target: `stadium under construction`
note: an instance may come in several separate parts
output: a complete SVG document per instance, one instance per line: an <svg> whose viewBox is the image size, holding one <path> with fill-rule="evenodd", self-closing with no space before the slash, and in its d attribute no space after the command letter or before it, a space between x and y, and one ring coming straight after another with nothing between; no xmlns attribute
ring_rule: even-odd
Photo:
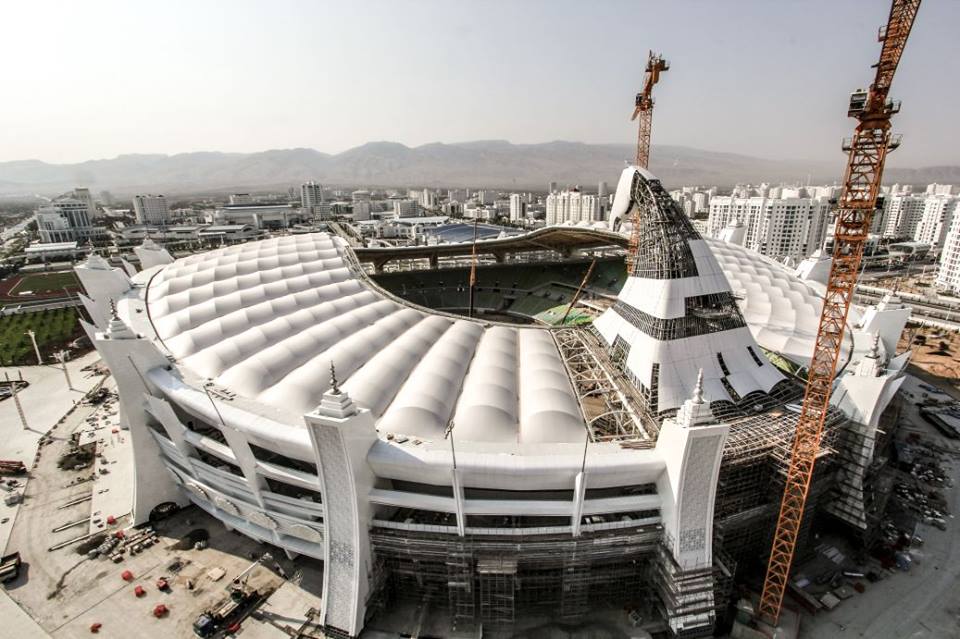
<svg viewBox="0 0 960 639"><path fill-rule="evenodd" d="M143 270L113 267L95 254L76 269L87 293L88 335L117 378L123 425L131 430L136 466L134 518L138 524L163 502L193 503L244 535L324 562L323 623L329 636L357 637L366 624L402 600L426 601L449 617L450 633L510 633L531 615L576 622L598 605L630 610L648 632L665 636L709 636L730 617L734 581L761 570L769 550L824 287L742 247L701 238L650 172L629 166L618 184L610 224L567 225L473 243L354 249L338 237L322 233L266 239L177 259L150 241L136 250ZM800 555L810 550L810 529L830 520L867 543L877 530L889 487L881 478L895 426L906 355L894 351L910 312L890 298L852 315L799 544ZM637 215L638 255L627 273L623 257Z"/></svg>

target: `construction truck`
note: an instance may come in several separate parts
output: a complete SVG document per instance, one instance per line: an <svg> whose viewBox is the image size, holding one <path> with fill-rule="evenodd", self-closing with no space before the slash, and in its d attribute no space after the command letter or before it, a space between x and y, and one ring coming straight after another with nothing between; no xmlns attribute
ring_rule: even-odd
<svg viewBox="0 0 960 639"><path fill-rule="evenodd" d="M19 574L22 562L21 557L19 552L15 552L10 554L0 557L0 582L7 582L16 579Z"/></svg>
<svg viewBox="0 0 960 639"><path fill-rule="evenodd" d="M0 460L0 475L21 475L26 474L27 469L23 462L14 460Z"/></svg>
<svg viewBox="0 0 960 639"><path fill-rule="evenodd" d="M229 595L214 607L200 614L193 624L193 629L196 636L203 638L212 637L221 631L227 630L240 623L246 616L265 596L260 590L241 588L232 589Z"/></svg>

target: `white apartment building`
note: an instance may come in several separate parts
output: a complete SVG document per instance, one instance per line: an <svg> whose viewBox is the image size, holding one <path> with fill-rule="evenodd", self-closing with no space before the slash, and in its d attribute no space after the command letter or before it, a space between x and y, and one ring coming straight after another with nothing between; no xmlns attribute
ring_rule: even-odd
<svg viewBox="0 0 960 639"><path fill-rule="evenodd" d="M709 204L710 198L709 193L697 191L690 195L693 206L694 213L709 213Z"/></svg>
<svg viewBox="0 0 960 639"><path fill-rule="evenodd" d="M913 238L915 241L930 245L934 251L942 249L953 221L960 206L960 198L946 195L932 195L925 198L922 214Z"/></svg>
<svg viewBox="0 0 960 639"><path fill-rule="evenodd" d="M419 207L416 201L412 199L395 199L393 202L393 210L395 218L414 217L419 215Z"/></svg>
<svg viewBox="0 0 960 639"><path fill-rule="evenodd" d="M371 219L371 204L369 201L361 200L355 200L352 205L352 209L353 221L365 221Z"/></svg>
<svg viewBox="0 0 960 639"><path fill-rule="evenodd" d="M511 194L509 201L509 219L513 222L517 222L524 219L526 210L526 202L524 202L524 197L520 194Z"/></svg>
<svg viewBox="0 0 960 639"><path fill-rule="evenodd" d="M925 197L912 195L890 195L885 198L883 208L883 224L882 235L886 238L913 238L923 214Z"/></svg>
<svg viewBox="0 0 960 639"><path fill-rule="evenodd" d="M734 222L740 222L745 228L745 246L761 254L777 260L790 259L801 260L822 246L829 221L829 204L828 200L796 197L787 198L716 196L710 199L707 236L720 239L723 230Z"/></svg>
<svg viewBox="0 0 960 639"><path fill-rule="evenodd" d="M829 199L838 198L842 191L842 187L835 185L828 185L826 186L810 186L806 188L807 196L814 198L822 198Z"/></svg>
<svg viewBox="0 0 960 639"><path fill-rule="evenodd" d="M319 216L323 217L320 205L324 203L324 194L322 184L311 181L301 185L300 190L300 196L301 206L308 215Z"/></svg>
<svg viewBox="0 0 960 639"><path fill-rule="evenodd" d="M491 190L479 190L476 194L476 198L479 203L485 205L493 204L496 197L496 193Z"/></svg>
<svg viewBox="0 0 960 639"><path fill-rule="evenodd" d="M881 187L882 192L893 196L900 195L907 195L912 194L913 190L912 185L903 185L896 183L889 187Z"/></svg>
<svg viewBox="0 0 960 639"><path fill-rule="evenodd" d="M439 198L437 193L429 189L424 189L420 195L419 200L422 207L426 209L434 209L438 208L439 202Z"/></svg>
<svg viewBox="0 0 960 639"><path fill-rule="evenodd" d="M960 215L955 215L945 238L943 249L940 255L939 267L936 280L937 287L956 293L960 293Z"/></svg>
<svg viewBox="0 0 960 639"><path fill-rule="evenodd" d="M960 187L954 185L933 183L928 185L926 188L926 195L938 195L947 196L960 194Z"/></svg>
<svg viewBox="0 0 960 639"><path fill-rule="evenodd" d="M167 224L170 220L170 215L167 202L165 196L161 195L152 195L144 194L134 196L133 203L137 223L142 224L149 224L160 225Z"/></svg>
<svg viewBox="0 0 960 639"><path fill-rule="evenodd" d="M567 222L597 221L601 219L600 200L597 196L584 194L577 190L552 193L546 197L546 225L552 225Z"/></svg>

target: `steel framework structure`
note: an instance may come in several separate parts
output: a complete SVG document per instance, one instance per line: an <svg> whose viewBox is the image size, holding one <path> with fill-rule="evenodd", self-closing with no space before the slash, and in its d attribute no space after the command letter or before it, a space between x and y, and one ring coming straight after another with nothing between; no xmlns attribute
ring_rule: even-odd
<svg viewBox="0 0 960 639"><path fill-rule="evenodd" d="M641 92L636 94L634 111L631 120L638 120L638 137L635 164L642 168L648 168L652 125L652 120L654 101L652 95L653 86L659 81L660 74L669 69L669 63L663 59L661 54L655 54L650 50L648 57L644 80L644 85ZM632 273L632 266L639 237L639 232L635 212L629 248L627 256L628 273Z"/></svg>
<svg viewBox="0 0 960 639"><path fill-rule="evenodd" d="M919 7L921 0L893 0L887 24L879 32L882 49L873 84L868 91L857 91L852 94L848 115L859 120L852 139L843 141L843 149L848 155L843 192L838 204L832 264L802 408L795 435L788 472L759 608L759 614L775 625L778 620L798 537L825 421L848 313L853 296L862 255L877 197L887 153L899 146L899 137L890 134L890 119L899 109L899 104L888 99L889 89Z"/></svg>

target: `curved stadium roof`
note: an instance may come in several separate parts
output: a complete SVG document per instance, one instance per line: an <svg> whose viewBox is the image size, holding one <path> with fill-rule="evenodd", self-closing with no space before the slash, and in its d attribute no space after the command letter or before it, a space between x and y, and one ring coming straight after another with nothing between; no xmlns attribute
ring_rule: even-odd
<svg viewBox="0 0 960 639"><path fill-rule="evenodd" d="M583 417L562 359L550 334L545 329L494 325L432 313L395 300L373 285L352 259L343 240L323 233L276 238L230 247L181 259L157 271L147 289L148 314L158 337L186 369L253 400L300 414L313 410L330 384L330 363L354 400L372 411L380 430L440 440L452 419L457 440L530 443L583 441L586 433Z"/></svg>

